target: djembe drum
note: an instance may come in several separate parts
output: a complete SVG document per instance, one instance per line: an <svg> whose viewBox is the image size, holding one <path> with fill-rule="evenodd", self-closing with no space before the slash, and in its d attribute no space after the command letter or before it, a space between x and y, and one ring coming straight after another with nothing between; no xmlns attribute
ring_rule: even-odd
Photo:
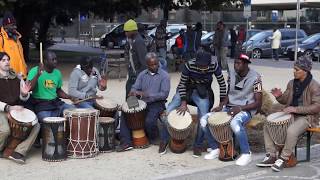
<svg viewBox="0 0 320 180"><path fill-rule="evenodd" d="M192 119L191 115L187 112L186 111L184 115L179 115L176 110L169 112L168 119L168 126L167 124L168 133L170 134L171 138L170 142L169 147L173 153L179 153L177 154L183 153L187 149L186 142L187 137L190 135L192 128Z"/></svg>
<svg viewBox="0 0 320 180"><path fill-rule="evenodd" d="M267 115L267 120L265 125L267 130L268 131L271 138L277 147L279 151L279 155L281 152L284 146L286 140L287 132L288 127L294 122L294 117L290 114L288 114L284 112L275 112L277 113L273 113L268 116ZM292 154L289 158L289 159L285 166L288 167L292 167L296 165L297 161L294 155Z"/></svg>
<svg viewBox="0 0 320 180"><path fill-rule="evenodd" d="M233 136L232 130L230 126L230 123L232 119L232 117L225 112L213 112L208 118L208 126L210 130L210 131L216 140L220 143L219 147L220 151L219 158L222 161L231 161L235 159L237 155L237 154L234 149L233 139L232 134Z"/></svg>
<svg viewBox="0 0 320 180"><path fill-rule="evenodd" d="M61 117L48 117L43 119L42 132L43 143L42 148L42 159L46 161L54 162L61 161L65 160L67 158L66 145L66 119Z"/></svg>
<svg viewBox="0 0 320 180"><path fill-rule="evenodd" d="M21 110L12 110L7 114L9 126L10 128L10 136L9 136L7 145L3 153L4 157L9 157L14 151L17 146L23 141L28 138L29 135L33 127L38 121L36 116L31 110L27 109L23 109Z"/></svg>
<svg viewBox="0 0 320 180"><path fill-rule="evenodd" d="M99 152L110 152L114 150L115 144L115 121L113 118L109 117L99 117L99 123L98 136L98 140Z"/></svg>
<svg viewBox="0 0 320 180"><path fill-rule="evenodd" d="M68 156L72 158L87 158L94 157L98 152L96 137L97 136L96 131L97 123L98 121L99 111L94 109L87 109L83 108L81 109L68 109L64 111L64 116L67 120L69 124L69 132L70 132L68 140L67 151Z"/></svg>
<svg viewBox="0 0 320 180"><path fill-rule="evenodd" d="M143 148L147 147L149 143L146 135L144 130L145 124L146 107L146 103L142 100L138 100L139 106L134 108L129 109L127 102L125 102L122 106L122 111L125 117L128 128L132 130L133 144L134 148Z"/></svg>
<svg viewBox="0 0 320 180"><path fill-rule="evenodd" d="M119 108L118 104L111 100L111 99L104 98L102 99L96 99L94 106L94 107L100 111L100 117L114 117Z"/></svg>

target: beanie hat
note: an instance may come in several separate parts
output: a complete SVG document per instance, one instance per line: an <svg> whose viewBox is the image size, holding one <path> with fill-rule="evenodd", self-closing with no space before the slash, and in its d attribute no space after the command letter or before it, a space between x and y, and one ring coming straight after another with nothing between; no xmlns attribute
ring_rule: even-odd
<svg viewBox="0 0 320 180"><path fill-rule="evenodd" d="M198 65L204 66L208 66L211 62L211 54L207 52L203 51L198 51L196 55L196 62L194 62Z"/></svg>
<svg viewBox="0 0 320 180"><path fill-rule="evenodd" d="M11 12L6 12L4 15L2 23L3 26L11 24L15 24L16 22L16 21Z"/></svg>
<svg viewBox="0 0 320 180"><path fill-rule="evenodd" d="M303 56L301 57L299 57L294 64L294 66L296 66L305 71L311 71L312 67L312 62L310 58Z"/></svg>
<svg viewBox="0 0 320 180"><path fill-rule="evenodd" d="M134 31L138 30L137 23L133 20L131 19L127 21L124 25L124 31L128 32L129 31Z"/></svg>

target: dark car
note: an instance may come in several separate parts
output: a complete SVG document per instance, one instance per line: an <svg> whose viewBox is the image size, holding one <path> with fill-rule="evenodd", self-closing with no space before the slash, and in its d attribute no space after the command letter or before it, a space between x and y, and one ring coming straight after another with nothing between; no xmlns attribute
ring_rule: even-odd
<svg viewBox="0 0 320 180"><path fill-rule="evenodd" d="M318 46L313 49L313 54L314 58L318 61L320 61L320 44L318 44Z"/></svg>
<svg viewBox="0 0 320 180"><path fill-rule="evenodd" d="M272 30L267 30L258 33L253 36L247 41L243 43L241 50L243 52L245 52L254 58L269 57L273 56L272 55L271 41L270 38L273 34ZM284 50L285 49L289 46L295 44L296 29L292 28L286 28L284 29L279 29L282 35L281 42L280 54L282 54ZM307 36L303 29L299 29L298 32L298 42L300 42L306 38Z"/></svg>
<svg viewBox="0 0 320 180"><path fill-rule="evenodd" d="M126 38L124 30L123 31L124 24L119 24L111 30L110 31L110 32L105 34L101 39L100 41L100 45L101 47L116 48L124 48L124 46L126 42ZM138 31L142 34L148 27L148 25L140 24L142 23L137 23L138 27Z"/></svg>
<svg viewBox="0 0 320 180"><path fill-rule="evenodd" d="M320 33L316 33L318 34L314 34L305 39L300 43L298 44L297 53L298 57L303 56L309 56L307 57L313 58L313 50L320 42ZM295 49L295 45L291 45L290 47L289 45L284 53L290 60L294 60Z"/></svg>

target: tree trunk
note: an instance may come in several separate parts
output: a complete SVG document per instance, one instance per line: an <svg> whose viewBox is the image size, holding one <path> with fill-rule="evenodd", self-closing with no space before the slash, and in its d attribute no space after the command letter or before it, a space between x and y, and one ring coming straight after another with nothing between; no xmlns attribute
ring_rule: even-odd
<svg viewBox="0 0 320 180"><path fill-rule="evenodd" d="M43 44L44 49L46 49L49 45L49 43L47 35L48 29L49 29L52 17L52 15L53 14L49 13L47 14L41 18L40 24L39 35L39 42L42 42Z"/></svg>

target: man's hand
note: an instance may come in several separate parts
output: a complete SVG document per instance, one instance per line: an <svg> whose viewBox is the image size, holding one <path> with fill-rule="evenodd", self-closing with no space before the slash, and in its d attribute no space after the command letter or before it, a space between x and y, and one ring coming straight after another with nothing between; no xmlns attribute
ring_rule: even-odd
<svg viewBox="0 0 320 180"><path fill-rule="evenodd" d="M136 92L134 91L130 91L128 95L129 96L136 96Z"/></svg>
<svg viewBox="0 0 320 180"><path fill-rule="evenodd" d="M223 107L224 106L220 106L219 104L219 106L211 109L211 112L218 112L222 111Z"/></svg>
<svg viewBox="0 0 320 180"><path fill-rule="evenodd" d="M23 106L16 105L14 106L10 106L9 108L9 112L13 110L20 111L22 111L24 109Z"/></svg>
<svg viewBox="0 0 320 180"><path fill-rule="evenodd" d="M282 110L286 113L297 113L297 108L292 106L288 106L290 107L286 107L285 109Z"/></svg>
<svg viewBox="0 0 320 180"><path fill-rule="evenodd" d="M99 87L101 87L101 89L105 90L107 86L107 78L105 76L101 76L101 78L98 83L99 83Z"/></svg>
<svg viewBox="0 0 320 180"><path fill-rule="evenodd" d="M180 107L176 109L178 110L176 110L179 115L185 115L185 112L188 111L189 112L186 101L182 101Z"/></svg>
<svg viewBox="0 0 320 180"><path fill-rule="evenodd" d="M230 109L228 112L229 115L234 116L240 112L241 111L241 107L240 106L236 106L231 108Z"/></svg>
<svg viewBox="0 0 320 180"><path fill-rule="evenodd" d="M23 97L26 97L29 93L29 92L31 89L31 84L28 80L27 82L23 82L20 88L20 92Z"/></svg>
<svg viewBox="0 0 320 180"><path fill-rule="evenodd" d="M272 95L276 98L280 97L282 94L282 92L280 88L273 88L271 91Z"/></svg>
<svg viewBox="0 0 320 180"><path fill-rule="evenodd" d="M103 96L95 95L95 99L104 99L104 97Z"/></svg>
<svg viewBox="0 0 320 180"><path fill-rule="evenodd" d="M38 68L38 70L37 75L40 76L44 70L44 64L43 63L39 63Z"/></svg>

